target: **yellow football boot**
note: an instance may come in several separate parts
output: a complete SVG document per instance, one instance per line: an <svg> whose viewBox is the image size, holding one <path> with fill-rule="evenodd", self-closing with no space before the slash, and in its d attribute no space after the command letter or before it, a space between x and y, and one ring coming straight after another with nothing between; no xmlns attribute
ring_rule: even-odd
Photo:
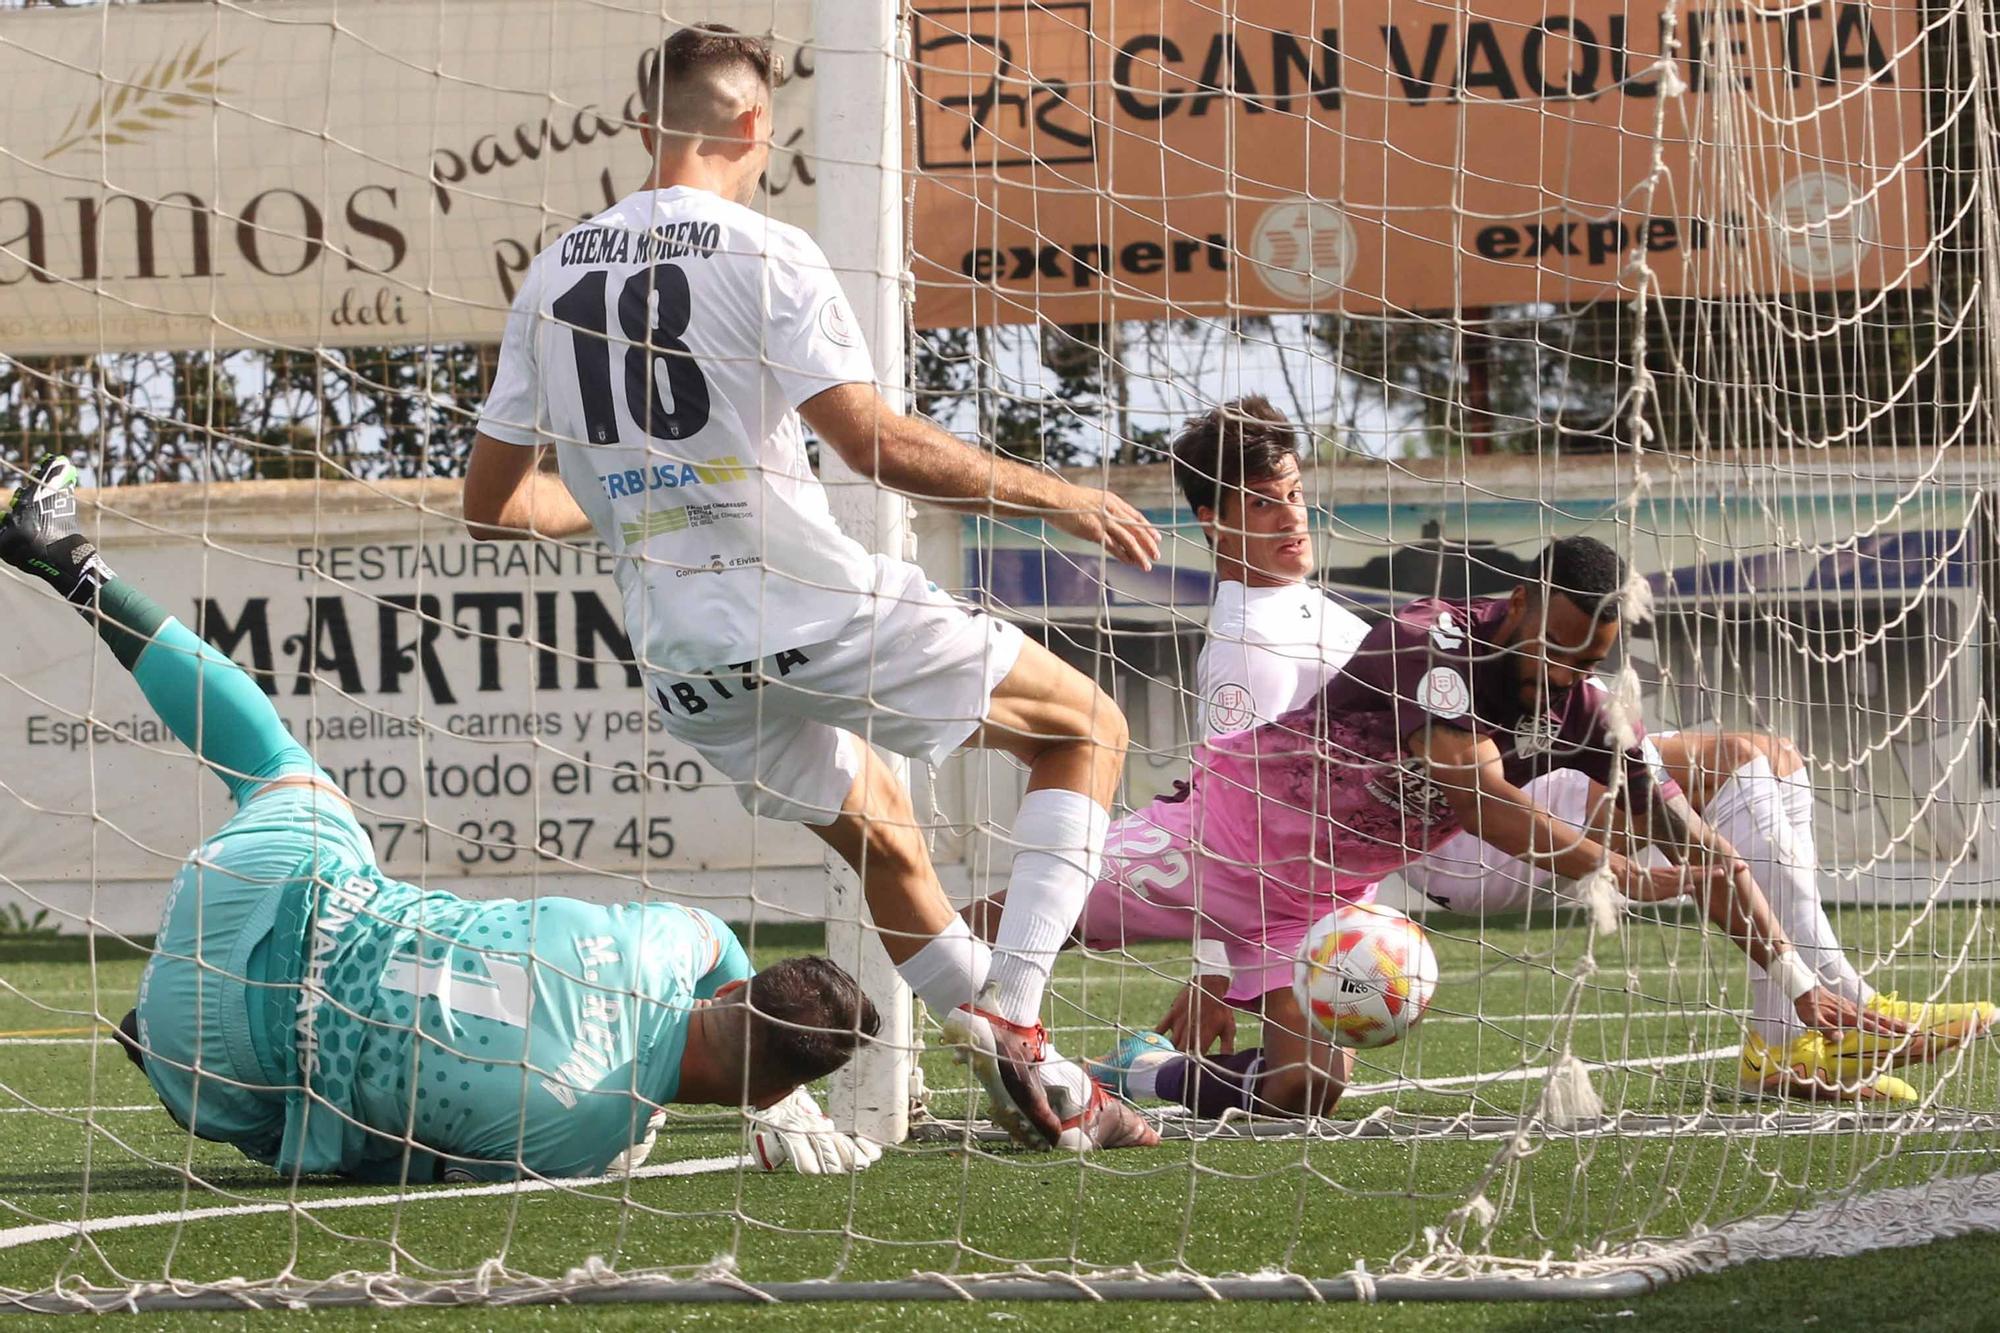
<svg viewBox="0 0 2000 1333"><path fill-rule="evenodd" d="M1865 1010L1908 1025L1911 1030L1903 1035L1875 1034L1852 1029L1842 1032L1833 1046L1845 1078L1852 1081L1872 1070L1933 1060L1992 1028L1999 1009L1989 1001L1954 1002L1906 1001L1892 993L1877 993L1863 1006Z"/></svg>
<svg viewBox="0 0 2000 1333"><path fill-rule="evenodd" d="M2000 1007L1991 1001L1975 1000L1966 1002L1906 1001L1893 992L1877 993L1863 1007L1869 1011L1907 1024L1931 1038L1942 1048L1985 1034L2000 1016Z"/></svg>
<svg viewBox="0 0 2000 1333"><path fill-rule="evenodd" d="M1914 1087L1898 1077L1861 1069L1863 1061L1853 1056L1844 1057L1820 1032L1807 1032L1781 1048L1767 1044L1755 1032L1745 1032L1739 1066L1739 1086L1745 1094L1876 1105L1888 1109L1915 1104L1920 1099Z"/></svg>

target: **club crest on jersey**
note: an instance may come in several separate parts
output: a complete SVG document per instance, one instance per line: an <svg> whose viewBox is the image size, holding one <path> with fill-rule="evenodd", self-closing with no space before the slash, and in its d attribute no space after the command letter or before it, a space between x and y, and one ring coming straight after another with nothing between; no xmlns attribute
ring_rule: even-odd
<svg viewBox="0 0 2000 1333"><path fill-rule="evenodd" d="M1209 720L1212 729L1218 732L1227 732L1240 730L1250 725L1253 716L1250 696L1243 686L1233 683L1224 683L1214 688L1209 700Z"/></svg>
<svg viewBox="0 0 2000 1333"><path fill-rule="evenodd" d="M1426 674L1417 691L1417 703L1427 711L1439 717L1448 719L1462 716L1469 710L1471 703L1470 689L1465 677L1453 668L1440 666L1432 669Z"/></svg>
<svg viewBox="0 0 2000 1333"><path fill-rule="evenodd" d="M1464 631L1450 609L1441 610L1429 629L1429 637L1437 650L1449 652L1462 649L1466 641Z"/></svg>
<svg viewBox="0 0 2000 1333"><path fill-rule="evenodd" d="M1530 717L1522 719L1515 730L1515 753L1521 757L1532 758L1548 753L1555 748L1560 733L1560 725L1557 719L1545 712L1538 712Z"/></svg>
<svg viewBox="0 0 2000 1333"><path fill-rule="evenodd" d="M835 296L822 303L817 319L818 327L822 335L835 344L844 348L852 348L857 345L858 337L853 321L842 298Z"/></svg>

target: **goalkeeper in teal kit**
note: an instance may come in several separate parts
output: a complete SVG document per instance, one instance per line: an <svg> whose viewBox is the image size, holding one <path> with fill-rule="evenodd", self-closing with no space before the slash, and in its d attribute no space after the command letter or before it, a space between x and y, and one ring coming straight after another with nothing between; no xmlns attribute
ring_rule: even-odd
<svg viewBox="0 0 2000 1333"><path fill-rule="evenodd" d="M331 1173L372 1181L591 1176L636 1165L650 1146L667 1102L751 1106L753 1160L768 1169L787 1163L806 1173L859 1169L880 1149L834 1129L800 1085L840 1068L879 1018L850 975L825 958L793 958L754 976L739 942L712 913L663 902L607 907L566 899L472 902L387 877L338 787L291 737L257 684L109 568L75 521L75 469L58 457L37 463L0 524L0 560L49 584L87 617L164 722L224 780L238 810L183 866L166 894L159 934L119 1040L179 1124L289 1174Z"/></svg>

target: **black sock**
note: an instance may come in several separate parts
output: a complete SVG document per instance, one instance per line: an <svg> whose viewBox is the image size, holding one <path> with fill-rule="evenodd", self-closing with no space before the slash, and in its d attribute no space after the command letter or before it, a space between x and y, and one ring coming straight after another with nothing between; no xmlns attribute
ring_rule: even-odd
<svg viewBox="0 0 2000 1333"><path fill-rule="evenodd" d="M1220 1056L1200 1058L1179 1055L1162 1065L1155 1077L1154 1092L1162 1100L1177 1102L1204 1118L1218 1119L1231 1110L1254 1111L1271 1114L1284 1114L1260 1101L1255 1088L1263 1074L1263 1052L1259 1047Z"/></svg>
<svg viewBox="0 0 2000 1333"><path fill-rule="evenodd" d="M78 607L86 617L95 619L98 632L122 666L131 671L169 616L165 610L127 581L113 577L99 586L94 609L88 605Z"/></svg>

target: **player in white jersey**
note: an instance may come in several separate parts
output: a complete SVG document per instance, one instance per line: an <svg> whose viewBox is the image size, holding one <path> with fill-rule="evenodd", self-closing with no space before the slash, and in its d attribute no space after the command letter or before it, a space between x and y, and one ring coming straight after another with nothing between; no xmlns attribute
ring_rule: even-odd
<svg viewBox="0 0 2000 1333"><path fill-rule="evenodd" d="M613 553L629 633L667 730L731 780L752 812L808 825L855 867L886 950L988 1090L995 1119L1030 1146L1118 1147L1157 1138L1141 1119L1050 1048L1038 1017L1050 969L1095 878L1127 736L1123 716L1095 684L1004 622L968 611L940 592L915 565L867 552L838 528L806 455L802 422L860 473L886 487L962 509L1035 515L1142 568L1158 556L1158 533L1125 501L970 447L928 423L893 412L876 390L873 362L840 285L811 237L750 208L769 155L774 60L766 43L714 24L674 33L643 75L641 136L652 171L637 191L563 235L534 259L514 303L465 485L465 519L481 538L577 537L593 530ZM1029 790L1013 828L1009 910L992 947L972 936L942 893L906 789L870 745L934 763L965 743L1003 749L1030 767ZM561 481L538 470L540 447L554 446Z"/></svg>
<svg viewBox="0 0 2000 1333"><path fill-rule="evenodd" d="M1201 740L1277 718L1315 695L1355 651L1359 620L1311 582L1314 560L1291 425L1262 397L1227 404L1183 433L1174 450L1184 493L1215 545L1217 586L1207 641L1197 667ZM1996 1009L1988 1002L1907 1001L1872 989L1847 959L1820 902L1812 827L1813 795L1799 751L1785 738L1716 732L1655 733L1662 762L1700 815L1747 860L1795 948L1832 990L1873 1012L1922 1029L1940 1041L1908 1050L1935 1051L1992 1025ZM1907 1084L1864 1074L1893 1039L1855 1030L1834 1041L1804 1030L1783 992L1759 971L1753 974L1753 1018L1744 1045L1740 1080L1752 1090L1825 1096L1845 1088L1901 1101ZM1498 851L1468 830L1400 872L1412 886L1451 910L1477 915L1518 911L1555 873ZM1221 999L1228 986L1227 968L1205 951L1200 975L1177 1000L1159 1029L1185 1051L1233 1044L1235 1017ZM1559 768L1524 787L1540 806L1574 828L1605 826L1605 792L1579 771ZM1207 440L1197 459L1184 445ZM1212 441L1225 438L1234 448L1218 453Z"/></svg>
<svg viewBox="0 0 2000 1333"><path fill-rule="evenodd" d="M1309 582L1310 568L1291 574L1289 566L1312 556L1309 534L1291 532L1291 523L1303 521L1296 459L1242 494L1242 523L1276 522L1279 526L1268 532L1253 533L1217 524L1217 575L1204 646L1196 664L1197 728L1203 738L1248 728L1300 707L1329 682L1365 637L1369 623ZM1253 542L1259 549L1259 567L1244 564L1243 548Z"/></svg>

